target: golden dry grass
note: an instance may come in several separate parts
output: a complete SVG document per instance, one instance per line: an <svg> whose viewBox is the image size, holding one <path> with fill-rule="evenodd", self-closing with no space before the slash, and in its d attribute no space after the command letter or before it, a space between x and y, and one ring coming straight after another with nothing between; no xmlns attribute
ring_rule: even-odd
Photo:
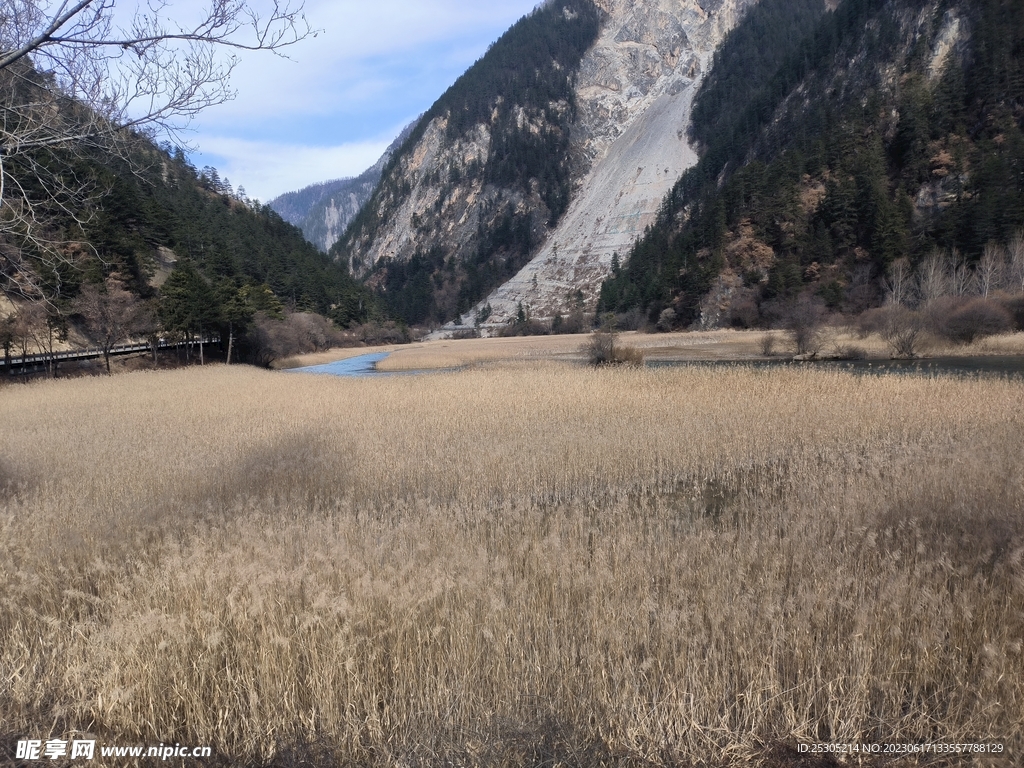
<svg viewBox="0 0 1024 768"><path fill-rule="evenodd" d="M776 743L1002 741L1014 765L1024 744L1024 383L1006 380L858 377L830 371L729 369L597 370L542 364L424 376L357 380L222 367L7 387L0 398L0 537L0 736L45 738L78 730L125 742L210 744L226 763L296 765L608 765L745 764Z"/></svg>
<svg viewBox="0 0 1024 768"><path fill-rule="evenodd" d="M391 354L376 365L379 371L395 371L451 369L483 364L534 362L540 360L584 360L587 354L582 351L589 339L589 335L555 335L548 336L447 340L435 340L405 345L339 349L292 358L282 362L278 367L291 368L323 364L358 355L385 351ZM626 332L619 335L618 344L639 349L647 361L738 361L763 359L762 344L766 331L717 330L704 332L646 333ZM982 339L970 345L956 345L930 338L921 342L924 357L1004 355L1024 355L1024 332ZM826 357L841 349L858 348L869 358L889 359L891 349L877 333L863 337L850 328L825 329L821 355ZM773 331L776 355L793 355L794 351L784 331Z"/></svg>

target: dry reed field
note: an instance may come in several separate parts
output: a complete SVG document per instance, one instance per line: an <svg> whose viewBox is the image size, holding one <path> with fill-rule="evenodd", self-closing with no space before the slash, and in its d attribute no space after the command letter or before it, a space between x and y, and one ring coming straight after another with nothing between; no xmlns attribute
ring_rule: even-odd
<svg viewBox="0 0 1024 768"><path fill-rule="evenodd" d="M435 340L404 345L338 349L281 360L280 368L292 368L317 365L373 352L390 352L389 356L376 365L380 371L400 371L456 368L497 363L522 363L541 360L565 360L582 359L587 356L582 350L589 340L588 335L554 335L479 339ZM619 335L618 344L639 349L649 361L743 361L764 359L762 343L766 330L715 330L700 332L648 333L626 332ZM1024 333L1019 332L983 338L969 344L953 344L933 338L921 342L923 357L966 357L996 355L1024 355ZM823 333L822 356L827 357L839 349L857 347L870 359L889 359L891 352L885 341L877 334L862 335L849 328L828 328ZM777 355L795 354L785 331L771 331Z"/></svg>
<svg viewBox="0 0 1024 768"><path fill-rule="evenodd" d="M1024 384L1020 380L864 376L805 369L588 369L549 362L446 374L351 380L224 366L6 387L0 397L0 763L16 739L97 737L108 742L212 745L215 766L641 766L838 764L801 761L800 746L816 743L1000 743L1001 755L849 758L844 765L1020 765L1024 755Z"/></svg>

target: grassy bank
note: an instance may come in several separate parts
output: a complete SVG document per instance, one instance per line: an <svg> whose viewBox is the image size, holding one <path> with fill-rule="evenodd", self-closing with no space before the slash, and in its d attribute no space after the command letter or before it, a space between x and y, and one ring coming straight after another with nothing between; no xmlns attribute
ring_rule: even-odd
<svg viewBox="0 0 1024 768"><path fill-rule="evenodd" d="M1017 763L1024 745L1024 388L1020 381L852 376L828 371L731 369L595 370L546 364L359 381L222 367L8 387L0 400L0 720L3 738L50 738L82 731L125 743L207 744L231 764L448 765L626 765L735 764L810 742L1003 742L1005 766Z"/></svg>

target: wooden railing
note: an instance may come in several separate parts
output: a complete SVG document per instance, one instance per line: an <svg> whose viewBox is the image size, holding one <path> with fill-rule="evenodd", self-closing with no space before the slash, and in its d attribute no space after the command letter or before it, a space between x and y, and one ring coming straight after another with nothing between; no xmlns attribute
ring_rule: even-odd
<svg viewBox="0 0 1024 768"><path fill-rule="evenodd" d="M68 350L51 353L42 353L27 355L11 355L10 360L10 373L41 370L51 363L82 361L101 358L105 355L102 348L91 348L83 350ZM157 346L158 350L179 348L193 345L219 343L219 336L211 336L203 339L175 341L161 339ZM130 354L152 352L152 346L149 342L118 345L112 347L109 352L110 357ZM0 355L0 371L6 372L8 361Z"/></svg>

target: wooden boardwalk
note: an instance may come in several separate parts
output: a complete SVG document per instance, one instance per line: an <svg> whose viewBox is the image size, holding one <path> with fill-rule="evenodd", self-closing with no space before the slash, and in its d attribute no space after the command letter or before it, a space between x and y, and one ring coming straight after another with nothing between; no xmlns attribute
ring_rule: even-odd
<svg viewBox="0 0 1024 768"><path fill-rule="evenodd" d="M11 356L9 371L7 359L0 357L0 374L25 374L43 371L51 364L57 365L62 362L76 362L103 358L104 352L100 347L81 350L71 350L56 352L52 354L45 353ZM152 352L152 346L148 343L135 343L113 346L109 353L110 357ZM200 341L173 341L161 340L158 344L158 350L175 349L191 345L219 343L219 337L213 336Z"/></svg>

